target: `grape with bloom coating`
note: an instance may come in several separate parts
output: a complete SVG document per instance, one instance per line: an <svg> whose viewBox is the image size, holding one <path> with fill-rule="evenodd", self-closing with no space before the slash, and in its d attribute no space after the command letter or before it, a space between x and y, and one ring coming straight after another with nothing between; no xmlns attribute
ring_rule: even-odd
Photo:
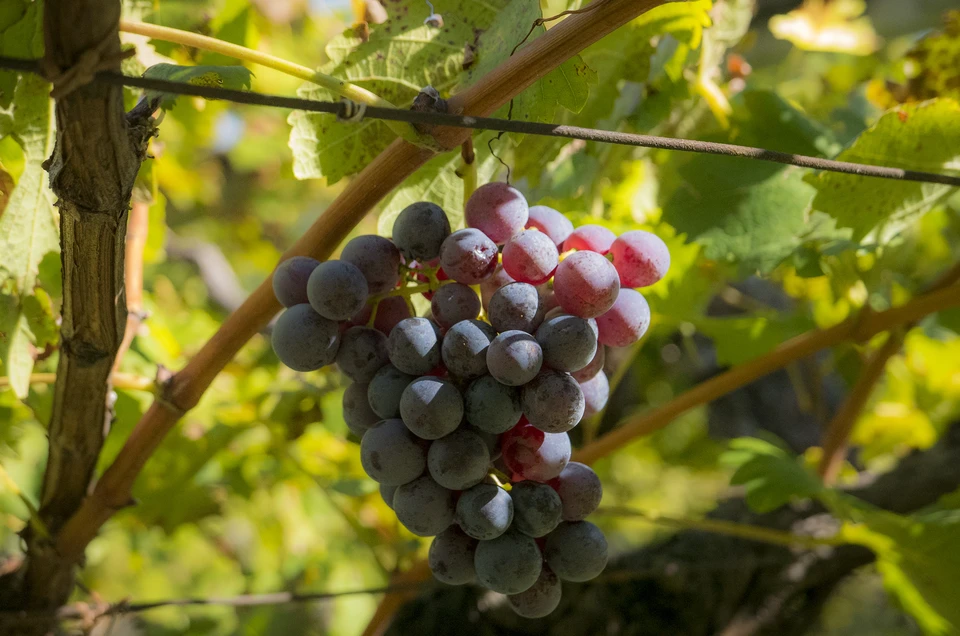
<svg viewBox="0 0 960 636"><path fill-rule="evenodd" d="M445 436L457 429L463 417L464 409L462 397L456 387L447 380L425 375L414 380L404 389L400 402L400 411L403 421L412 432L422 439L435 440Z"/></svg>
<svg viewBox="0 0 960 636"><path fill-rule="evenodd" d="M384 502L389 508L393 509L393 498L395 493L399 486L388 486L380 483L379 488L379 492L381 497Z"/></svg>
<svg viewBox="0 0 960 636"><path fill-rule="evenodd" d="M510 494L513 499L514 507L514 527L519 531L531 537L538 538L544 536L555 529L561 520L562 504L561 499L557 492L549 486L535 481L523 481L513 484Z"/></svg>
<svg viewBox="0 0 960 636"><path fill-rule="evenodd" d="M562 504L562 517L564 521L582 521L599 507L603 493L601 481L594 471L587 465L577 462L569 462L559 476L555 484L556 491Z"/></svg>
<svg viewBox="0 0 960 636"><path fill-rule="evenodd" d="M493 295L504 286L516 281L503 269L502 264L498 264L493 274L480 283L481 297L482 305L484 309L488 308Z"/></svg>
<svg viewBox="0 0 960 636"><path fill-rule="evenodd" d="M559 577L545 564L538 579L534 585L526 591L516 594L507 595L507 599L511 607L519 616L532 619L546 617L557 608L562 597L562 588Z"/></svg>
<svg viewBox="0 0 960 636"><path fill-rule="evenodd" d="M501 441L503 462L515 476L536 481L545 482L557 477L569 461L571 454L571 445L567 433L546 433L538 429L522 418L520 423L502 436Z"/></svg>
<svg viewBox="0 0 960 636"><path fill-rule="evenodd" d="M604 255L610 250L617 236L611 231L603 226L590 224L581 226L575 229L565 241L563 247L563 251L578 250L595 252Z"/></svg>
<svg viewBox="0 0 960 636"><path fill-rule="evenodd" d="M359 438L363 437L364 433L382 419L372 409L367 398L368 384L353 382L345 389L342 401L342 410L344 419L350 431Z"/></svg>
<svg viewBox="0 0 960 636"><path fill-rule="evenodd" d="M592 361L597 351L597 332L592 320L588 320L567 314L561 314L544 321L536 331L536 338L543 351L544 364L554 370L572 372L580 370Z"/></svg>
<svg viewBox="0 0 960 636"><path fill-rule="evenodd" d="M272 346L279 359L287 366L296 371L304 372L317 370L335 361L340 342L339 326L333 321L320 316L309 304L298 304L284 311L276 321L271 337Z"/></svg>
<svg viewBox="0 0 960 636"><path fill-rule="evenodd" d="M481 309L481 301L475 292L468 286L461 283L450 283L440 287L433 295L431 302L431 310L434 319L442 329L448 329L455 324L464 320L472 320L477 318Z"/></svg>
<svg viewBox="0 0 960 636"><path fill-rule="evenodd" d="M463 585L473 583L476 579L476 572L474 562L474 557L477 541L467 535L458 527L453 525L437 535L431 544L428 554L428 563L433 575L438 581L451 585Z"/></svg>
<svg viewBox="0 0 960 636"><path fill-rule="evenodd" d="M542 351L535 338L529 334L518 330L512 330L501 333L491 343L487 351L486 361L489 372L497 381L510 386L521 386L531 381L541 369L542 361Z"/></svg>
<svg viewBox="0 0 960 636"><path fill-rule="evenodd" d="M391 332L388 338L387 344L390 362L400 371L413 375L426 375L439 364L441 343L439 330L433 321L423 318L408 318L398 323Z"/></svg>
<svg viewBox="0 0 960 636"><path fill-rule="evenodd" d="M489 433L500 434L509 430L517 424L522 414L520 400L520 391L515 387L504 385L488 374L473 381L467 388L464 394L465 414L467 421L474 426Z"/></svg>
<svg viewBox="0 0 960 636"><path fill-rule="evenodd" d="M597 373L594 377L582 382L578 382L582 393L584 397L584 408L583 419L587 419L601 412L605 407L609 399L610 388L608 379L604 373Z"/></svg>
<svg viewBox="0 0 960 636"><path fill-rule="evenodd" d="M368 388L367 398L371 408L380 418L386 419L398 417L400 413L399 407L403 392L416 376L406 374L389 364L381 368L370 381Z"/></svg>
<svg viewBox="0 0 960 636"><path fill-rule="evenodd" d="M408 429L400 419L388 419L380 422L368 430L361 440L360 458L364 471L377 482L389 486L398 486L410 482L422 474L426 465L427 453L422 444Z"/></svg>
<svg viewBox="0 0 960 636"><path fill-rule="evenodd" d="M579 385L570 374L546 369L522 388L521 401L524 415L533 426L547 433L564 433L575 427L582 419L585 407L584 397Z"/></svg>
<svg viewBox="0 0 960 636"><path fill-rule="evenodd" d="M429 261L438 257L442 243L450 234L451 230L448 218L442 208L432 202L415 202L400 212L393 225L393 242L407 260Z"/></svg>
<svg viewBox="0 0 960 636"><path fill-rule="evenodd" d="M488 589L504 594L518 594L531 588L539 577L543 563L541 553L534 539L518 532L510 531L490 541L481 541L477 546L475 554L475 565L478 582Z"/></svg>
<svg viewBox="0 0 960 636"><path fill-rule="evenodd" d="M272 282L274 293L277 299L283 306L288 308L298 304L308 303L307 284L309 277L320 263L318 260L304 256L295 256L280 263L274 272Z"/></svg>
<svg viewBox="0 0 960 636"><path fill-rule="evenodd" d="M488 306L487 316L490 322L498 332L516 330L532 333L536 330L542 320L542 313L540 309L541 296L537 288L527 283L518 282L505 285L493 294Z"/></svg>
<svg viewBox="0 0 960 636"><path fill-rule="evenodd" d="M337 364L343 373L356 382L369 383L378 370L389 362L386 344L386 335L374 329L360 326L347 329L341 336L341 341L336 360Z"/></svg>
<svg viewBox="0 0 960 636"><path fill-rule="evenodd" d="M463 492L456 504L455 519L465 533L478 540L493 540L507 531L513 521L514 511L512 498L504 489L492 484L480 483Z"/></svg>
<svg viewBox="0 0 960 636"><path fill-rule="evenodd" d="M449 372L460 379L467 380L479 377L487 373L487 364L486 360L487 352L491 342L496 338L496 331L488 324L478 320L466 320L455 324L444 334L441 350L442 359Z"/></svg>
<svg viewBox="0 0 960 636"><path fill-rule="evenodd" d="M502 245L515 234L525 227L529 214L528 203L520 192L505 182L491 182L478 187L467 201L465 208L465 217L467 226L481 231L498 245Z"/></svg>
<svg viewBox="0 0 960 636"><path fill-rule="evenodd" d="M599 332L598 341L607 346L623 347L631 345L640 340L646 332L650 324L651 316L649 305L641 293L628 287L621 291L612 307L596 319Z"/></svg>
<svg viewBox="0 0 960 636"><path fill-rule="evenodd" d="M570 255L561 262L557 269L554 279L554 291L560 306L566 312L582 318L592 318L602 315L614 305L620 291L619 276L616 270L608 260L599 254L588 251L581 251Z"/></svg>
<svg viewBox="0 0 960 636"><path fill-rule="evenodd" d="M464 490L481 482L486 475L490 460L489 450L486 443L479 435L461 427L452 433L433 442L428 451L427 466L433 479L446 488L453 490Z"/></svg>
<svg viewBox="0 0 960 636"><path fill-rule="evenodd" d="M538 285L543 283L550 279L558 264L559 253L553 241L545 234L536 230L524 230L508 240L503 249L502 260L503 266L509 275L518 281Z"/></svg>
<svg viewBox="0 0 960 636"><path fill-rule="evenodd" d="M603 344L598 344L596 353L594 357L587 366L577 371L572 373L573 377L579 382L584 382L590 379L602 371L605 364L605 356L606 348Z"/></svg>
<svg viewBox="0 0 960 636"><path fill-rule="evenodd" d="M614 241L610 250L613 256L613 263L619 274L622 287L632 288L649 286L661 280L668 271L670 264L670 253L664 241L654 234L640 230L625 232Z"/></svg>
<svg viewBox="0 0 960 636"><path fill-rule="evenodd" d="M341 253L340 259L357 267L361 272L367 281L369 294L373 295L387 292L395 288L400 279L399 269L401 262L400 251L393 242L386 238L376 235L362 235L351 239L344 247Z"/></svg>
<svg viewBox="0 0 960 636"><path fill-rule="evenodd" d="M424 475L398 487L393 498L393 508L399 521L412 533L418 536L435 536L450 527L454 519L454 493L438 484L429 476Z"/></svg>
<svg viewBox="0 0 960 636"><path fill-rule="evenodd" d="M399 322L412 316L409 306L404 298L399 296L392 296L381 299L377 305L376 314L374 318L374 328L389 336L393 329Z"/></svg>
<svg viewBox="0 0 960 636"><path fill-rule="evenodd" d="M368 296L368 285L361 271L353 265L344 261L333 260L322 263L310 274L307 285L307 293L310 304L318 314L326 318L337 321L348 320L362 310Z"/></svg>
<svg viewBox="0 0 960 636"><path fill-rule="evenodd" d="M568 522L564 521L547 536L544 551L544 558L551 569L563 580L575 582L584 582L595 578L603 571L608 559L608 549L606 540L602 531L592 523L585 521Z"/></svg>
<svg viewBox="0 0 960 636"><path fill-rule="evenodd" d="M453 233L443 242L440 252L440 262L444 270L452 280L468 285L477 284L493 275L498 261L498 250L496 244L478 229L466 228Z"/></svg>
<svg viewBox="0 0 960 636"><path fill-rule="evenodd" d="M553 242L559 249L573 231L573 224L567 217L555 209L542 205L529 207L529 216L526 228L535 228L547 235Z"/></svg>

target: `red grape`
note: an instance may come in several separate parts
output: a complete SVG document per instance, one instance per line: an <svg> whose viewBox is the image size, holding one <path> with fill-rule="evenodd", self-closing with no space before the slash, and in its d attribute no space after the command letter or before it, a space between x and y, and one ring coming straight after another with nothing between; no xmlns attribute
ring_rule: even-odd
<svg viewBox="0 0 960 636"><path fill-rule="evenodd" d="M616 238L615 234L607 228L597 225L584 225L575 229L564 242L563 251L576 250L582 250L605 254L609 251Z"/></svg>
<svg viewBox="0 0 960 636"><path fill-rule="evenodd" d="M471 196L465 206L466 225L481 231L497 244L502 245L515 234L524 228L527 222L529 213L527 201L520 192L508 184L500 182L492 182L479 187Z"/></svg>
<svg viewBox="0 0 960 636"><path fill-rule="evenodd" d="M514 473L514 477L536 481L545 482L558 476L569 461L571 450L569 438L566 433L546 433L531 425L525 418L521 418L520 423L501 437L502 458L507 467Z"/></svg>
<svg viewBox="0 0 960 636"><path fill-rule="evenodd" d="M656 235L645 231L637 230L625 233L615 240L611 249L614 265L620 276L621 286L630 288L643 287L654 284L663 278L670 266L670 253L665 243Z"/></svg>
<svg viewBox="0 0 960 636"><path fill-rule="evenodd" d="M581 251L570 255L561 262L556 271L554 279L554 292L558 302L564 311L582 318L598 317L608 311L614 304L620 291L619 278L617 271L605 257L591 251Z"/></svg>
<svg viewBox="0 0 960 636"><path fill-rule="evenodd" d="M473 228L466 228L455 232L446 239L441 246L441 263L444 270L449 277L458 282L468 285L476 284L493 275L497 265L498 253L497 246L482 232Z"/></svg>
<svg viewBox="0 0 960 636"><path fill-rule="evenodd" d="M543 283L550 279L557 267L559 254L553 241L545 233L535 230L525 230L508 240L503 249L503 267L509 275L518 281L538 285Z"/></svg>
<svg viewBox="0 0 960 636"><path fill-rule="evenodd" d="M555 244L559 248L573 231L573 224L567 217L555 209L542 205L529 207L529 217L526 228L535 228L546 234Z"/></svg>
<svg viewBox="0 0 960 636"><path fill-rule="evenodd" d="M599 331L598 341L605 345L622 347L630 345L636 342L642 337L649 327L651 316L649 305L641 293L629 288L620 289L620 293L611 309L596 319Z"/></svg>

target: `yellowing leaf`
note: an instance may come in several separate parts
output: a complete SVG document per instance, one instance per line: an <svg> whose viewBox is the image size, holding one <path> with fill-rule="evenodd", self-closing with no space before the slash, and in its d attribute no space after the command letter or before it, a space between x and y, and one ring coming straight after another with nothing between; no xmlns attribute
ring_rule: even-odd
<svg viewBox="0 0 960 636"><path fill-rule="evenodd" d="M801 7L787 14L772 17L769 22L769 28L776 37L787 40L799 48L806 50L846 53L857 55L869 55L878 48L878 38L869 19L861 16L865 9L865 3L861 0L806 0Z"/></svg>

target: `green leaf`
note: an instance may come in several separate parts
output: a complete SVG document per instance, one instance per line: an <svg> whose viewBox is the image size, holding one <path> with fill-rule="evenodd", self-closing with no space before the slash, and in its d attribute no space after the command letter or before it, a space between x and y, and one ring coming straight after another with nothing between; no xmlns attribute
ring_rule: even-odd
<svg viewBox="0 0 960 636"><path fill-rule="evenodd" d="M160 63L147 68L143 74L145 78L161 79L186 83L197 86L211 86L236 90L250 89L253 73L244 67L236 65L224 66L182 66L165 63ZM168 109L173 106L177 98L176 94L151 91L147 91L148 99L157 96L161 98L160 108Z"/></svg>
<svg viewBox="0 0 960 636"><path fill-rule="evenodd" d="M749 90L739 96L743 103L743 110L735 113L735 119L746 138L740 143L773 146L775 150L799 154L819 156L834 156L841 150L833 132L807 116L797 108L772 91Z"/></svg>
<svg viewBox="0 0 960 636"><path fill-rule="evenodd" d="M33 337L29 327L27 316L18 305L16 298L10 295L0 295L0 349L4 370L10 382L10 387L21 401L27 397L29 390L29 379L34 365L33 350Z"/></svg>
<svg viewBox="0 0 960 636"><path fill-rule="evenodd" d="M803 181L802 170L743 159L698 155L682 164L678 169L679 185L664 205L664 219L680 232L704 246L705 256L715 260L740 263L744 270L771 271L800 244L805 224L804 216L815 190Z"/></svg>
<svg viewBox="0 0 960 636"><path fill-rule="evenodd" d="M768 352L787 340L814 327L813 323L807 315L801 315L784 317L779 315L763 316L762 315L731 318L697 318L694 322L699 331L712 339L716 350L717 363L722 366L733 366L750 360Z"/></svg>
<svg viewBox="0 0 960 636"><path fill-rule="evenodd" d="M0 55L23 59L34 59L43 56L42 3L38 1L18 0L8 0L0 4ZM5 109L12 103L19 75L12 71L0 71L0 109ZM0 113L0 137L5 136L6 132L3 125L3 115Z"/></svg>
<svg viewBox="0 0 960 636"><path fill-rule="evenodd" d="M872 127L860 135L853 145L838 156L839 160L933 172L960 173L960 104L950 99L940 99L918 104L903 105L888 112ZM955 189L945 185L891 180L825 172L807 179L818 190L813 203L814 208L835 218L839 227L853 228L855 239L860 239L877 228L884 236L895 232L949 196Z"/></svg>
<svg viewBox="0 0 960 636"><path fill-rule="evenodd" d="M772 511L795 498L807 498L818 495L824 488L822 482L785 449L767 441L756 438L739 438L731 441L730 450L721 459L721 463L738 468L731 479L731 485L743 485L746 491L745 499L749 507L755 511L761 513Z"/></svg>

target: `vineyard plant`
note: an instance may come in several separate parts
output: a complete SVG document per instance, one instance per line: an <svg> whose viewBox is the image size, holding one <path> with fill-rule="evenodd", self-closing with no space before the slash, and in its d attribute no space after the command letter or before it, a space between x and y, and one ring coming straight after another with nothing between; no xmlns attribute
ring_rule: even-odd
<svg viewBox="0 0 960 636"><path fill-rule="evenodd" d="M0 0L0 634L116 636L318 634L809 636L960 636L960 7L947 0Z"/></svg>

